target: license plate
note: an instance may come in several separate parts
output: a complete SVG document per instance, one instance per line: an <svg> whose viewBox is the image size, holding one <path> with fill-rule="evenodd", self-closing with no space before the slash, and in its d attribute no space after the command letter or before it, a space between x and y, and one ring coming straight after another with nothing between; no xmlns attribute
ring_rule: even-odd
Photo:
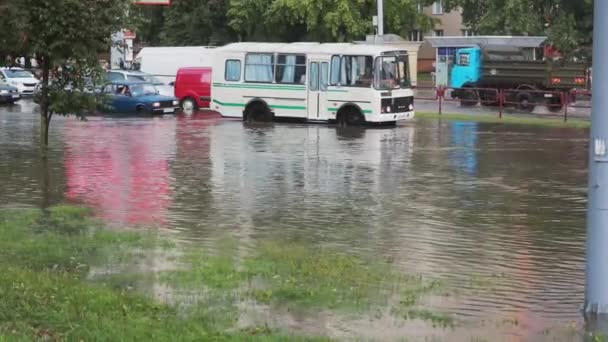
<svg viewBox="0 0 608 342"><path fill-rule="evenodd" d="M18 95L12 95L12 98L15 99L17 99L21 97Z"/></svg>
<svg viewBox="0 0 608 342"><path fill-rule="evenodd" d="M553 94L545 94L544 97L547 98L552 98L553 96Z"/></svg>
<svg viewBox="0 0 608 342"><path fill-rule="evenodd" d="M174 111L174 109L172 108L165 108L163 111L163 113L173 113Z"/></svg>

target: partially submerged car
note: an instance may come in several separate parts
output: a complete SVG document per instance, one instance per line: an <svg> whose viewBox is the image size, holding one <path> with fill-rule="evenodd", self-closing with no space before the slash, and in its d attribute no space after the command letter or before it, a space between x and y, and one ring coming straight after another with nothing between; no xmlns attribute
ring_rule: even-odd
<svg viewBox="0 0 608 342"><path fill-rule="evenodd" d="M12 104L21 99L21 95L19 93L18 88L15 87L10 85L6 82L2 80L0 80L0 103Z"/></svg>
<svg viewBox="0 0 608 342"><path fill-rule="evenodd" d="M108 97L108 102L101 111L108 112L130 114L130 113L143 114L175 114L179 109L179 101L174 97L160 95L158 90L152 83L140 82L113 82L105 85L102 90L103 94Z"/></svg>

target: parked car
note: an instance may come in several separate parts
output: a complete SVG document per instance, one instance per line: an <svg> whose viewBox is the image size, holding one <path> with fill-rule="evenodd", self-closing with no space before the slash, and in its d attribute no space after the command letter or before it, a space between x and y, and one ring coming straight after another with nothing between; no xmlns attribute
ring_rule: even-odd
<svg viewBox="0 0 608 342"><path fill-rule="evenodd" d="M142 82L151 83L155 85L161 95L168 96L174 96L174 87L170 85L165 84L156 77L152 75L138 71L126 70L108 70L107 75L108 81L113 82L122 82L126 81L133 82Z"/></svg>
<svg viewBox="0 0 608 342"><path fill-rule="evenodd" d="M10 85L4 81L0 79L0 103L5 103L12 104L19 100L22 97L20 96L17 88Z"/></svg>
<svg viewBox="0 0 608 342"><path fill-rule="evenodd" d="M8 83L8 84L17 88L19 93L22 97L25 96L33 96L36 86L38 85L39 81L31 72L21 68L0 68L0 78Z"/></svg>
<svg viewBox="0 0 608 342"><path fill-rule="evenodd" d="M157 114L175 114L179 109L179 101L174 97L160 95L154 84L142 82L114 82L106 84L101 91L109 98L108 108L103 108L102 111L118 113Z"/></svg>
<svg viewBox="0 0 608 342"><path fill-rule="evenodd" d="M211 68L183 68L178 70L178 72L175 84L175 95L180 101L182 109L186 111L192 111L198 108L210 108L211 92L212 70Z"/></svg>

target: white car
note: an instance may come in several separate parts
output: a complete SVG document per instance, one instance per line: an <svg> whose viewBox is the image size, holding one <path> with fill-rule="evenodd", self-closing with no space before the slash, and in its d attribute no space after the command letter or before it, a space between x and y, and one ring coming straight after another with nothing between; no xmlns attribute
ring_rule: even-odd
<svg viewBox="0 0 608 342"><path fill-rule="evenodd" d="M21 68L0 68L0 78L10 85L16 87L18 91L21 96L33 96L37 85L39 84L39 80L31 72Z"/></svg>
<svg viewBox="0 0 608 342"><path fill-rule="evenodd" d="M107 75L108 81L113 82L141 82L152 83L158 90L160 95L174 97L175 95L174 87L163 83L154 76L149 74L138 71L126 70L108 70Z"/></svg>

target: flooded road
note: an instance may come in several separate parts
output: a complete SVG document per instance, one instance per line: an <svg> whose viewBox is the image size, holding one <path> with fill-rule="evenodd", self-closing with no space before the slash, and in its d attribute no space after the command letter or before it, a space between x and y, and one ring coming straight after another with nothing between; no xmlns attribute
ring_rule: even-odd
<svg viewBox="0 0 608 342"><path fill-rule="evenodd" d="M115 226L162 228L185 243L213 249L217 240L226 235L236 238L240 245L234 253L245 254L259 242L269 238L300 240L334 247L360 255L385 258L402 271L444 281L457 291L456 295L433 299L428 305L454 315L462 324L454 329L438 330L415 329L384 319L338 319L321 314L289 322L289 328L335 337L392 340L403 337L469 341L477 337L509 341L552 340L564 330L577 340L575 331L583 325L579 309L584 297L584 256L586 187L587 131L583 130L423 120L383 129L340 128L323 125L278 124L253 126L207 114L145 119L90 118L88 123L61 117L53 119L48 163L40 161L38 146L38 117L32 113L33 105L26 102L13 108L0 107L0 207L43 206L61 203L83 203L95 209L97 215Z"/></svg>

